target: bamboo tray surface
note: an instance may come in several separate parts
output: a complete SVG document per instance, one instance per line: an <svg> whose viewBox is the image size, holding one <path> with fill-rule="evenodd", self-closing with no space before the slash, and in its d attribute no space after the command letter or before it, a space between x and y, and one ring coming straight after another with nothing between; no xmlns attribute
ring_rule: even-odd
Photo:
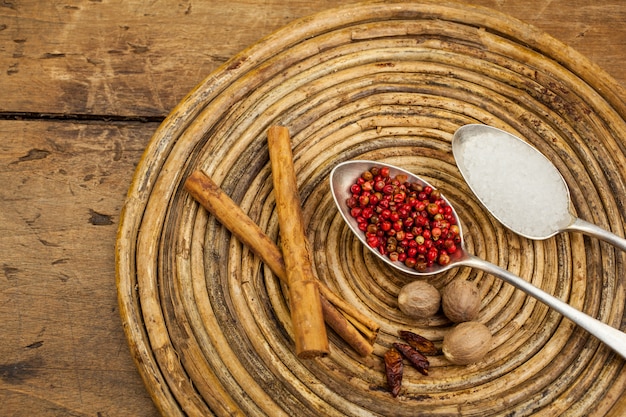
<svg viewBox="0 0 626 417"><path fill-rule="evenodd" d="M459 268L428 279L439 288L457 276L477 281L483 299L479 318L494 334L494 348L482 362L468 366L452 366L440 355L431 358L431 374L426 378L406 365L401 396L393 399L386 389L382 356L402 328L412 330L440 344L450 324L441 314L428 321L410 320L397 309L396 297L401 287L413 279L390 269L370 255L342 221L329 192L328 174L337 163L352 159L378 160L406 168L439 187L460 213L468 251L505 268L602 321L625 330L624 254L608 245L573 232L542 241L531 241L514 235L496 222L471 194L453 160L450 141L456 128L468 123L486 123L522 136L555 163L569 185L576 215L623 236L626 210L625 92L607 74L572 49L527 24L487 9L441 1L377 2L347 6L299 20L241 52L209 76L177 106L154 135L136 171L122 216L116 250L118 291L123 322L137 366L158 408L164 415L319 416L445 416L546 415L580 416L625 415L626 370L620 357L555 312L495 278L475 270ZM271 272L183 190L183 182L193 170L202 169L215 180L272 239L279 237L265 132L273 123L289 127L308 237L313 249L315 271L319 279L382 326L373 354L363 359L330 331L331 353L327 358L300 361L295 356L285 289Z"/></svg>

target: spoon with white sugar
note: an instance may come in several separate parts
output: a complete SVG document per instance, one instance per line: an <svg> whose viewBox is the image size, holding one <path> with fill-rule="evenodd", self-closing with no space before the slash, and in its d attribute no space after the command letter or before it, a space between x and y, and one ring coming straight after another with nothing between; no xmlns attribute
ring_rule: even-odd
<svg viewBox="0 0 626 417"><path fill-rule="evenodd" d="M518 137L499 129L486 125L470 124L461 127L455 132L452 142L452 151L460 171L468 185L487 210L506 227L519 235L536 240L543 240L565 231L576 231L598 238L626 251L626 240L598 226L576 217L572 212L568 187L557 168L539 151Z"/></svg>

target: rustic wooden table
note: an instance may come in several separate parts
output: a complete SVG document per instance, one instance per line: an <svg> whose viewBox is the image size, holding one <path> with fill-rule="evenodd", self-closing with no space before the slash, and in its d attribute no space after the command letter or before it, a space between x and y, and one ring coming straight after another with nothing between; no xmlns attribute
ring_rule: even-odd
<svg viewBox="0 0 626 417"><path fill-rule="evenodd" d="M2 416L30 415L153 416L158 414L130 356L119 315L115 282L114 247L119 216L137 161L160 122L185 94L223 62L267 34L300 17L337 5L333 0L241 0L196 2L189 0L73 0L46 3L34 0L7 0L0 3L0 225L0 407ZM626 1L604 0L592 4L586 0L473 0L473 4L491 7L534 25L583 53L626 87Z"/></svg>

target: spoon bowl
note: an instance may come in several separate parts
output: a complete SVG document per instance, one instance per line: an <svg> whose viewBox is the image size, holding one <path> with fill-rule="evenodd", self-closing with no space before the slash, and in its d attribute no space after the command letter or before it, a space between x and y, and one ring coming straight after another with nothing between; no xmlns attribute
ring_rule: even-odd
<svg viewBox="0 0 626 417"><path fill-rule="evenodd" d="M359 176L364 172L375 166L389 167L390 177L394 177L399 174L406 175L409 181L419 183L424 186L430 186L435 189L431 184L410 172L395 166L384 164L378 162L365 160L356 160L340 163L331 171L330 178L332 196L342 217L357 237L368 249L385 263L408 274L422 276L437 274L448 270L454 267L467 256L464 245L462 227L457 214L450 202L444 195L441 196L452 209L460 231L461 243L458 250L450 256L450 263L446 265L435 264L422 271L406 266L403 262L393 261L387 256L382 255L378 250L370 247L367 243L365 235L359 228L356 219L350 215L350 209L345 201L351 196L350 187Z"/></svg>
<svg viewBox="0 0 626 417"><path fill-rule="evenodd" d="M467 124L458 129L453 136L452 149L459 170L472 191L488 211L508 229L524 237L536 240L543 240L565 231L577 231L603 240L621 249L626 251L626 240L600 227L576 217L572 211L569 190L565 181L554 164L535 148L520 138L510 133L490 126L477 124Z"/></svg>
<svg viewBox="0 0 626 417"><path fill-rule="evenodd" d="M403 169L390 165L372 161L362 160L342 162L334 167L330 175L330 187L333 198L342 217L351 230L364 245L377 257L393 268L412 275L421 276L441 273L455 267L464 266L475 268L495 276L510 284L554 309L589 332L626 359L626 334L578 310L566 303L536 287L520 277L500 267L467 252L463 239L463 234L458 216L450 202L442 194L442 197L450 206L459 226L461 241L457 251L452 255L449 263L444 266L434 265L424 271L419 271L408 267L401 262L395 262L367 244L364 232L359 229L357 221L350 215L350 211L346 202L351 196L350 187L362 173L374 167L388 167L392 177L400 173L406 175L409 182L415 182L430 186L427 181Z"/></svg>

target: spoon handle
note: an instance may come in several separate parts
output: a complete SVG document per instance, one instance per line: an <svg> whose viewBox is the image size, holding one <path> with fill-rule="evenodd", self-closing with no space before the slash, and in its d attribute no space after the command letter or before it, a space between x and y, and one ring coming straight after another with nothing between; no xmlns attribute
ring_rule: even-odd
<svg viewBox="0 0 626 417"><path fill-rule="evenodd" d="M566 228L569 231L576 231L598 238L607 242L617 247L622 250L626 251L626 240L594 224L588 222L578 218Z"/></svg>
<svg viewBox="0 0 626 417"><path fill-rule="evenodd" d="M536 287L527 281L508 271L498 266L473 255L470 255L462 261L463 265L476 268L495 276L514 286L529 295L535 298L560 313L584 329L611 348L623 358L626 359L626 333L610 326L584 313L555 297Z"/></svg>

